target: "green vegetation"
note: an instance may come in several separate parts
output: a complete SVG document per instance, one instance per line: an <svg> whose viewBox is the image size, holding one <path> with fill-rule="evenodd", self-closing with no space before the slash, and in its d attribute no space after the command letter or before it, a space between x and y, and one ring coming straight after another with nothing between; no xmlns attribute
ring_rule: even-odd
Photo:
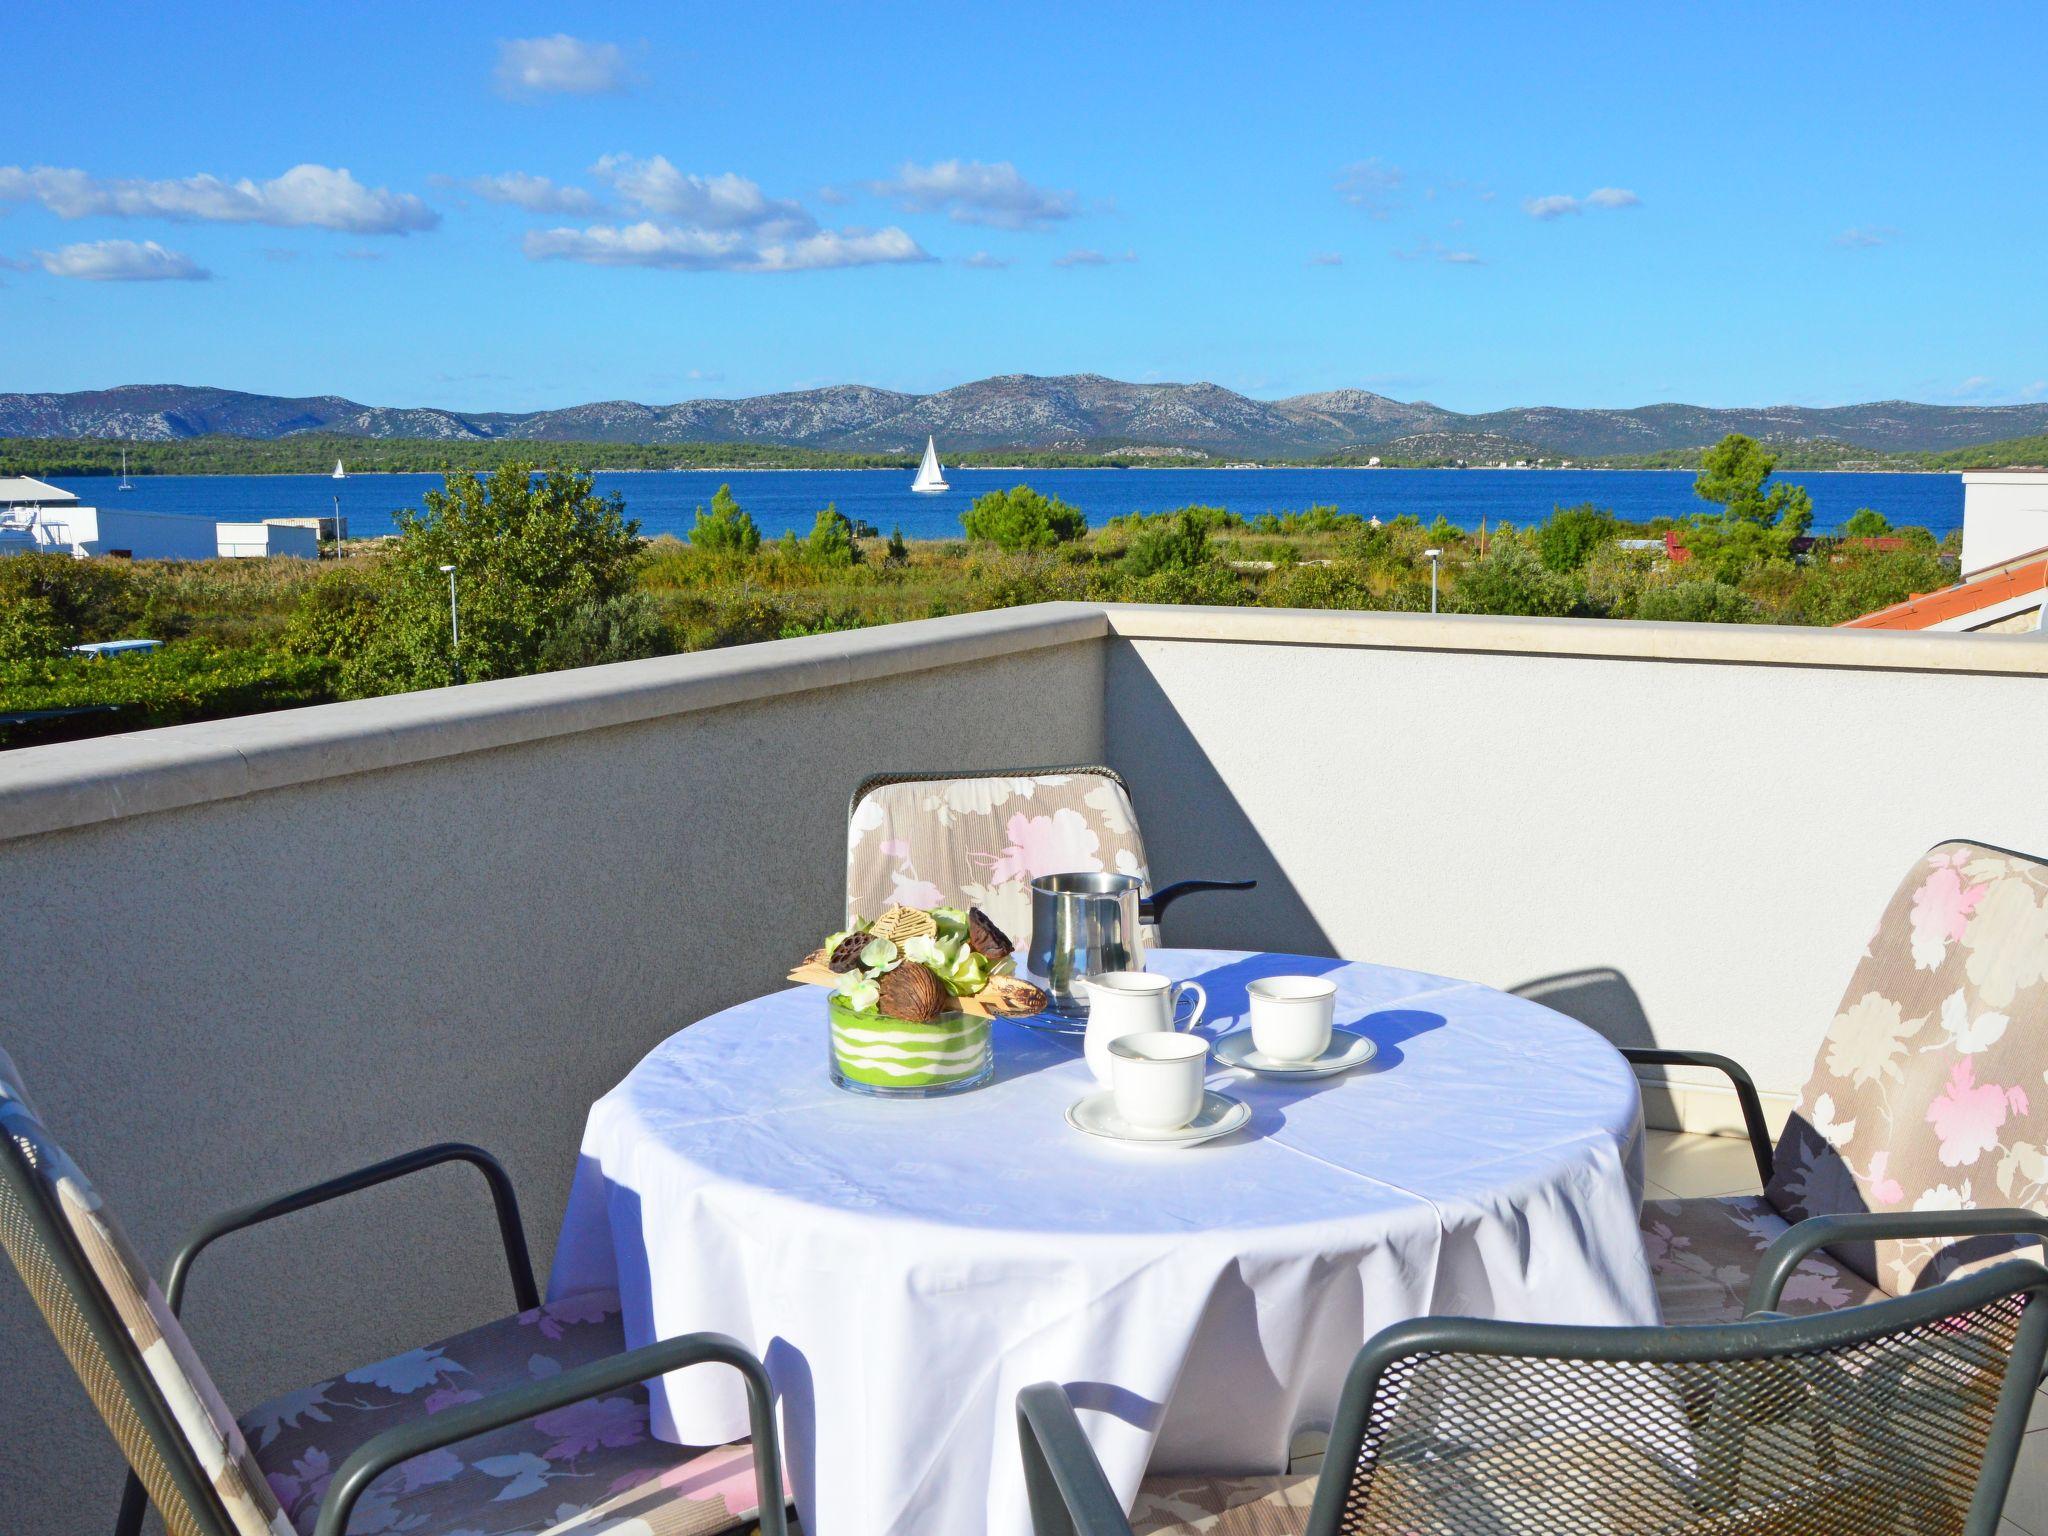
<svg viewBox="0 0 2048 1536"><path fill-rule="evenodd" d="M821 509L808 535L765 540L728 485L699 513L691 540L641 540L618 497L596 496L588 475L507 465L485 480L461 472L401 519L400 537L326 561L125 562L26 555L0 559L0 714L114 705L117 711L0 727L0 747L476 680L1051 600L1166 602L1419 612L1430 607L1429 547L1443 550L1440 601L1446 612L1829 625L1953 580L1953 566L1923 529L1879 529L1882 519L1860 514L1855 537L1795 542L1804 493L1762 489L1770 455L1743 441L1721 447L1699 485L1715 508L1681 522L1629 523L1592 504L1558 508L1536 528L1493 527L1484 537L1403 516L1381 525L1325 505L1247 519L1215 505L1124 517L1090 532L1078 512L1023 485L979 499L964 516L966 539L912 542L853 523L831 505ZM153 655L91 662L68 654L73 644L137 635L166 641ZM455 564L462 643L451 645L446 564ZM1670 561L1659 536L1675 530L1690 556Z"/></svg>
<svg viewBox="0 0 2048 1536"><path fill-rule="evenodd" d="M1082 538L1087 533L1086 518L1076 507L1038 493L1024 484L1005 492L989 492L978 498L963 516L963 526L969 540L991 543L1007 553L1046 549Z"/></svg>

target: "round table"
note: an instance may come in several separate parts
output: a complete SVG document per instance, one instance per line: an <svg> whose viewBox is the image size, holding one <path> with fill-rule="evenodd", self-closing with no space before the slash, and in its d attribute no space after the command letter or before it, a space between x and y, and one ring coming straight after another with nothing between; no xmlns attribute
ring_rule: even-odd
<svg viewBox="0 0 2048 1536"><path fill-rule="evenodd" d="M657 1046L591 1113L551 1280L552 1295L599 1287L620 1291L629 1345L705 1328L733 1335L763 1356L782 1402L790 1483L809 1536L1025 1534L1029 1529L1013 1415L1018 1389L1044 1379L1066 1384L1114 1488L1128 1503L1145 1471L1284 1472L1295 1432L1327 1425L1352 1356L1382 1326L1430 1312L1603 1325L1655 1323L1658 1314L1638 1226L1642 1173L1640 1098L1632 1070L1600 1036L1541 1005L1468 982L1328 958L1162 950L1147 964L1208 989L1208 1035L1243 1025L1248 981L1271 974L1325 973L1338 983L1337 1022L1377 1041L1376 1061L1344 1075L1302 1082L1218 1069L1210 1085L1247 1101L1252 1121L1230 1137L1184 1150L1132 1147L1079 1135L1062 1121L1067 1106L1096 1088L1073 1039L998 1022L996 1078L983 1089L925 1101L876 1101L829 1086L824 991L800 986L714 1014ZM654 1432L686 1444L717 1444L746 1434L742 1397L730 1372L696 1366L655 1387Z"/></svg>

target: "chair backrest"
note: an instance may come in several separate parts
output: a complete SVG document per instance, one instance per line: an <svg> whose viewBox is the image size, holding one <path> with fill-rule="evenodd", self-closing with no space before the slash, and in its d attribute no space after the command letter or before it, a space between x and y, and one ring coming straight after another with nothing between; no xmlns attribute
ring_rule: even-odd
<svg viewBox="0 0 2048 1536"><path fill-rule="evenodd" d="M1385 1330L1359 1354L1342 1396L1307 1528L1312 1536L1447 1536L1513 1531L1518 1536L1651 1532L1672 1536L1870 1536L1879 1532L1993 1536L2048 1343L2048 1268L2017 1259L1922 1293L1819 1316L1688 1328L1588 1328L1426 1317Z"/></svg>
<svg viewBox="0 0 2048 1536"><path fill-rule="evenodd" d="M0 1051L0 1241L93 1402L174 1536L294 1536L228 1409L192 1350L186 1335L93 1188L51 1136L29 1102L13 1062Z"/></svg>
<svg viewBox="0 0 2048 1536"><path fill-rule="evenodd" d="M1826 1214L2003 1206L2048 1209L2048 863L1972 842L1948 842L1918 861L1893 896L1827 1030L1811 1077L1781 1139L1767 1197L1789 1221ZM1900 1295L2009 1253L2014 1245L2000 1238L1898 1242L1844 1247L1835 1256L1885 1291Z"/></svg>
<svg viewBox="0 0 2048 1536"><path fill-rule="evenodd" d="M1030 881L1039 875L1088 871L1128 873L1150 881L1145 852L1128 788L1113 770L1099 766L881 774L864 781L852 796L848 824L847 917L871 917L891 905L979 907L1022 949L1029 939Z"/></svg>

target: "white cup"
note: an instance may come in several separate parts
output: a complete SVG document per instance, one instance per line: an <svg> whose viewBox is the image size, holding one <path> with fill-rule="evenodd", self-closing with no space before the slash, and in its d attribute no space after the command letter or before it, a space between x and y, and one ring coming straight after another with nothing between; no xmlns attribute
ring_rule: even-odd
<svg viewBox="0 0 2048 1536"><path fill-rule="evenodd" d="M1111 1085L1109 1042L1127 1035L1194 1028L1206 1010L1206 991L1196 982L1177 982L1161 974L1138 971L1115 971L1089 977L1081 984L1088 1002L1088 1018L1084 1041L1084 1055L1098 1083ZM1196 1004L1184 1021L1176 1018L1181 1001L1191 993Z"/></svg>
<svg viewBox="0 0 2048 1536"><path fill-rule="evenodd" d="M1209 1052L1208 1042L1199 1036L1171 1031L1151 1031L1117 1039L1110 1043L1114 1100L1118 1115L1132 1129L1165 1132L1181 1128L1193 1121L1202 1107Z"/></svg>
<svg viewBox="0 0 2048 1536"><path fill-rule="evenodd" d="M1331 1041L1336 984L1324 978L1305 976L1280 976L1259 979L1248 984L1252 1038L1256 1051L1274 1060L1293 1063L1312 1061L1323 1054Z"/></svg>

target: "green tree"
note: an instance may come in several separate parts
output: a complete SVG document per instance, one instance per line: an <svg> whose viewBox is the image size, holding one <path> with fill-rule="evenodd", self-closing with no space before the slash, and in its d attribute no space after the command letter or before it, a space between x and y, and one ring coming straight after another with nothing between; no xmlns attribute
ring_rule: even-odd
<svg viewBox="0 0 2048 1536"><path fill-rule="evenodd" d="M906 562L908 557L908 549L899 525L893 528L887 547L886 555L889 562L899 564Z"/></svg>
<svg viewBox="0 0 2048 1536"><path fill-rule="evenodd" d="M400 533L383 566L375 616L363 645L340 657L342 691L355 696L526 674L541 669L548 641L586 605L604 603L631 590L640 553L637 522L624 518L620 498L597 496L588 475L556 469L537 479L524 464L499 468L487 482L465 472L447 476L445 490L426 493L424 510L402 509L397 515ZM461 637L459 658L451 654L449 580L441 567L455 565Z"/></svg>
<svg viewBox="0 0 2048 1536"><path fill-rule="evenodd" d="M1704 452L1694 488L1698 498L1721 505L1723 522L1743 522L1797 536L1804 533L1812 518L1811 499L1802 487L1782 484L1765 491L1764 487L1776 465L1775 454L1745 434L1732 433Z"/></svg>
<svg viewBox="0 0 2048 1536"><path fill-rule="evenodd" d="M1007 552L1046 549L1081 538L1087 532L1086 518L1077 508L1042 494L1023 484L1006 491L992 491L978 498L963 516L963 527L969 540L991 543Z"/></svg>
<svg viewBox="0 0 2048 1536"><path fill-rule="evenodd" d="M41 621L62 630L67 645L89 641L137 637L130 632L147 608L143 581L131 563L104 559L78 560L66 554L32 552L0 558L0 610L34 599Z"/></svg>
<svg viewBox="0 0 2048 1536"><path fill-rule="evenodd" d="M1546 567L1555 572L1571 572L1583 569L1596 551L1616 538L1619 524L1612 514L1589 503L1583 503L1569 508L1555 507L1551 517L1534 531L1535 550Z"/></svg>
<svg viewBox="0 0 2048 1536"><path fill-rule="evenodd" d="M0 664L47 661L62 657L72 640L72 632L60 620L49 598L34 595L16 598L0 606Z"/></svg>
<svg viewBox="0 0 2048 1536"><path fill-rule="evenodd" d="M1889 534L1893 531L1888 519L1875 510L1861 507L1845 522L1840 531L1841 535L1848 538L1866 538L1879 537Z"/></svg>
<svg viewBox="0 0 2048 1536"><path fill-rule="evenodd" d="M861 554L852 522L837 511L836 504L829 504L817 514L813 527L805 541L805 557L813 564L832 567L847 567L860 562Z"/></svg>
<svg viewBox="0 0 2048 1536"><path fill-rule="evenodd" d="M759 550L762 540L761 531L750 515L736 502L728 484L722 484L714 494L709 510L701 506L697 508L689 539L692 546L709 554L751 556Z"/></svg>

